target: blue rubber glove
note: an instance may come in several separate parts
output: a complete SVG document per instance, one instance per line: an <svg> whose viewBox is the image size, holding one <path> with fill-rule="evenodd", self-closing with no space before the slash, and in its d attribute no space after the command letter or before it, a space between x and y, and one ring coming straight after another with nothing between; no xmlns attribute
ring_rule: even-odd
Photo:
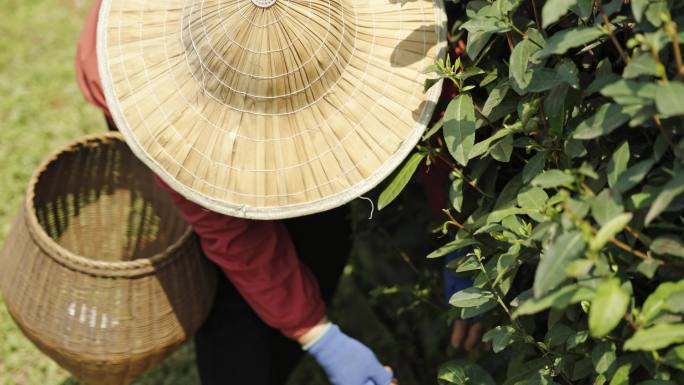
<svg viewBox="0 0 684 385"><path fill-rule="evenodd" d="M458 250L447 255L445 259L445 266L443 273L444 292L446 301L448 303L451 297L457 292L472 286L472 281L466 278L459 277L452 271L446 267L447 264L454 260L464 256L468 253L463 250Z"/></svg>
<svg viewBox="0 0 684 385"><path fill-rule="evenodd" d="M304 348L318 363L326 373L333 385L389 385L394 377L378 360L373 352L367 347L358 341L344 334L337 325L331 324L323 334L309 346Z"/></svg>

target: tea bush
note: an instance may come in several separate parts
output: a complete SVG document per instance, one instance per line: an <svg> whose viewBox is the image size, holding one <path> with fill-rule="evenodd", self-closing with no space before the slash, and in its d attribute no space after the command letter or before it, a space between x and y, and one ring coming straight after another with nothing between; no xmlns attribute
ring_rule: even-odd
<svg viewBox="0 0 684 385"><path fill-rule="evenodd" d="M450 301L453 318L479 318L492 327L482 339L492 343L493 355L480 360L460 360L444 363L438 375L439 384L525 384L664 385L684 382L684 138L684 68L681 49L684 36L684 2L680 0L546 0L452 1L451 53L427 70L436 76L425 87L443 79L449 100L442 118L430 128L418 149L379 198L383 208L397 196L421 163L449 165L449 207L445 208L445 222L437 231L450 241L427 256L436 259L457 251L462 255L447 266L459 275L473 279L473 286L454 295ZM504 362L502 371L485 370L493 361Z"/></svg>

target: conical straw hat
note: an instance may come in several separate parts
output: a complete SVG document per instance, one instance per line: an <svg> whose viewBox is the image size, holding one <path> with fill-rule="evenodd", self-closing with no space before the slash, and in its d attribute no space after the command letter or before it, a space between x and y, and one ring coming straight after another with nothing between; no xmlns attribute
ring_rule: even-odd
<svg viewBox="0 0 684 385"><path fill-rule="evenodd" d="M337 207L365 193L389 175L403 160L419 140L431 116L441 88L437 86L424 94L425 69L446 51L446 18L442 0L103 0L98 27L98 55L104 92L114 120L135 154L172 187L187 198L211 210L230 215L258 219L275 219L309 214Z"/></svg>

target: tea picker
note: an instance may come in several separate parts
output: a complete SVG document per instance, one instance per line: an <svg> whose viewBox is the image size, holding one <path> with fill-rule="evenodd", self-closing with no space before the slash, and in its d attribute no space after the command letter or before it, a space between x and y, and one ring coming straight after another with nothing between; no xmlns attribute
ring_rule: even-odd
<svg viewBox="0 0 684 385"><path fill-rule="evenodd" d="M199 238L204 254L223 271L211 314L196 336L198 365L203 384L275 384L283 381L304 349L323 367L334 385L388 385L394 376L382 366L370 349L327 320L324 300L331 296L350 244L343 205L375 187L403 161L420 139L441 91L439 85L424 93L425 69L446 51L446 19L442 1L312 0L153 1L105 0L96 5L81 36L78 53L78 80L87 98L102 109L136 155L155 175Z"/></svg>

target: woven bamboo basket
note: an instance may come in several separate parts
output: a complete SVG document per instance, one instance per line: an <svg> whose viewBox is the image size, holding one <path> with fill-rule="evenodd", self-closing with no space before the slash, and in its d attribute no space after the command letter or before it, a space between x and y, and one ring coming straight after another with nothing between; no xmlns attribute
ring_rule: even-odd
<svg viewBox="0 0 684 385"><path fill-rule="evenodd" d="M0 286L9 312L24 333L41 350L87 385L123 385L164 359L191 336L206 318L212 302L216 283L215 271L201 255L195 236L176 211L167 195L157 187L149 170L132 154L119 134L99 134L76 142L49 158L34 175L29 185L27 198L0 253Z"/></svg>

